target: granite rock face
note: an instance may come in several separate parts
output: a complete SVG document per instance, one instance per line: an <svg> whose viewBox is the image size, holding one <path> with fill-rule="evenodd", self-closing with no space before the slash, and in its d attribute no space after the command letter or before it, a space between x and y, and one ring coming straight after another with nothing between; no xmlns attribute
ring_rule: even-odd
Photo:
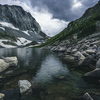
<svg viewBox="0 0 100 100"><path fill-rule="evenodd" d="M7 44L5 45L8 45L9 44L13 46L21 46L31 43L33 41L37 42L38 43L42 43L46 41L44 40L48 37L47 36L44 32L43 33L39 24L32 16L30 13L25 11L22 7L14 5L10 6L11 5L0 5L0 46L3 47L7 47L3 45Z"/></svg>
<svg viewBox="0 0 100 100"><path fill-rule="evenodd" d="M31 83L27 80L19 80L18 83L20 90L21 95L22 94L28 91L31 87Z"/></svg>
<svg viewBox="0 0 100 100"><path fill-rule="evenodd" d="M7 63L2 59L0 59L0 72L1 72L5 70L9 67L9 63Z"/></svg>
<svg viewBox="0 0 100 100"><path fill-rule="evenodd" d="M35 31L39 34L41 30L40 25L39 25L37 21L36 23L36 21L31 15L31 14L25 11L24 10L22 7L13 5L14 6L4 5L0 5L0 22L7 22L13 24L15 27L20 29L21 30L30 30L35 29Z"/></svg>
<svg viewBox="0 0 100 100"><path fill-rule="evenodd" d="M17 57L2 57L4 58L0 59L0 72L3 72L4 71L11 66L14 67L16 67L18 63L18 61Z"/></svg>

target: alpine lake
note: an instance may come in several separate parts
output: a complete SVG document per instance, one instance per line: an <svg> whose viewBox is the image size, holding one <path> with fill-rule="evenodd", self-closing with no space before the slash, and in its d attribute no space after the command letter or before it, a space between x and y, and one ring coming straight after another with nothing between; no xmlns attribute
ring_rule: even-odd
<svg viewBox="0 0 100 100"><path fill-rule="evenodd" d="M0 48L0 57L11 57L16 56L18 59L18 66L16 67L11 67L9 68L5 71L0 74L0 92L5 94L5 96L4 100L82 100L81 97L87 92L91 94L91 96L96 98L96 100L100 100L100 96L99 98L100 92L100 83L91 79L92 80L84 79L83 75L87 72L80 69L71 67L71 65L66 64L68 63L63 62L62 58L60 58L58 57L58 53L55 53L50 51L42 50L38 48ZM18 83L19 80L27 80L33 83L35 83L35 85L32 91L34 91L33 92L21 97L19 94L19 90ZM10 74L8 73L6 72L10 72Z"/></svg>

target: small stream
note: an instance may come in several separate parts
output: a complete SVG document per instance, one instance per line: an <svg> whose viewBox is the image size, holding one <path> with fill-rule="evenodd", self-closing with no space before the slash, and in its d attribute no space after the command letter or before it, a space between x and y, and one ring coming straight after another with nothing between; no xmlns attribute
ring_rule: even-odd
<svg viewBox="0 0 100 100"><path fill-rule="evenodd" d="M75 71L68 67L68 65L62 62L62 59L58 58L57 54L52 52L43 50L36 48L12 48L8 49L4 48L1 48L0 51L0 57L5 56L3 57L8 57L17 56L18 60L18 64L17 68L10 68L6 71L1 74L0 75L0 90L1 92L6 94L6 96L4 100L79 100L76 98L80 98L86 92L88 92L92 94L95 93L100 93L100 85L97 83L93 84L88 82L82 78L82 76L84 72L80 71ZM34 83L35 83L35 85L33 89L33 93L28 96L22 98L19 96L18 81L21 80L28 80ZM7 71L12 71L12 73L10 74L6 74ZM92 96L96 96L97 99L95 100L100 100L100 99L98 96L94 95Z"/></svg>

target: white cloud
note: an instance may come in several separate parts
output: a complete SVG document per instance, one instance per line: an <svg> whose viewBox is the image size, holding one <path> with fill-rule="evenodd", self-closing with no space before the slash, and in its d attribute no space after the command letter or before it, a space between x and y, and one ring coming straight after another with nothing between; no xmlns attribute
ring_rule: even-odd
<svg viewBox="0 0 100 100"><path fill-rule="evenodd" d="M76 0L74 0L72 8L72 10L79 9L81 6L82 8L82 3L80 1Z"/></svg>
<svg viewBox="0 0 100 100"><path fill-rule="evenodd" d="M52 36L53 36L57 34L61 31L67 26L68 22L62 21L64 20L55 19L54 20L53 15L46 10L44 9L43 9L40 11L42 12L38 11L38 7L32 8L30 1L28 0L28 4L27 5L25 1L23 2L22 2L18 0L0 0L1 5L2 4L17 5L22 6L24 10L25 10L31 13L32 15L37 21L40 25L44 33L45 32L47 35Z"/></svg>
<svg viewBox="0 0 100 100"><path fill-rule="evenodd" d="M48 34L46 35L52 36L56 35L58 33L63 29L66 27L67 27L68 22L62 21L64 20L54 19L52 14L45 10L41 10L43 11L41 12L36 11L36 9L32 12L31 12L33 16L34 16L41 26L43 31L46 33Z"/></svg>

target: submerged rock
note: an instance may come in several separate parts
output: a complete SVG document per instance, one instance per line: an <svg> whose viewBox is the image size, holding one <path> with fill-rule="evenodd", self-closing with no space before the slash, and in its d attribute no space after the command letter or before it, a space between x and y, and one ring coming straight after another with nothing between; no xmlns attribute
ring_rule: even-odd
<svg viewBox="0 0 100 100"><path fill-rule="evenodd" d="M100 77L100 68L96 68L96 69L85 74L84 76L91 77Z"/></svg>
<svg viewBox="0 0 100 100"><path fill-rule="evenodd" d="M8 71L4 74L7 75L13 74L14 70L9 70L11 71Z"/></svg>
<svg viewBox="0 0 100 100"><path fill-rule="evenodd" d="M60 79L64 79L66 77L64 76L59 76L58 78Z"/></svg>
<svg viewBox="0 0 100 100"><path fill-rule="evenodd" d="M32 85L31 84L28 80L19 80L18 83L20 90L21 95L22 94L26 92L30 89Z"/></svg>
<svg viewBox="0 0 100 100"><path fill-rule="evenodd" d="M3 93L0 93L0 100L3 100L5 96Z"/></svg>

